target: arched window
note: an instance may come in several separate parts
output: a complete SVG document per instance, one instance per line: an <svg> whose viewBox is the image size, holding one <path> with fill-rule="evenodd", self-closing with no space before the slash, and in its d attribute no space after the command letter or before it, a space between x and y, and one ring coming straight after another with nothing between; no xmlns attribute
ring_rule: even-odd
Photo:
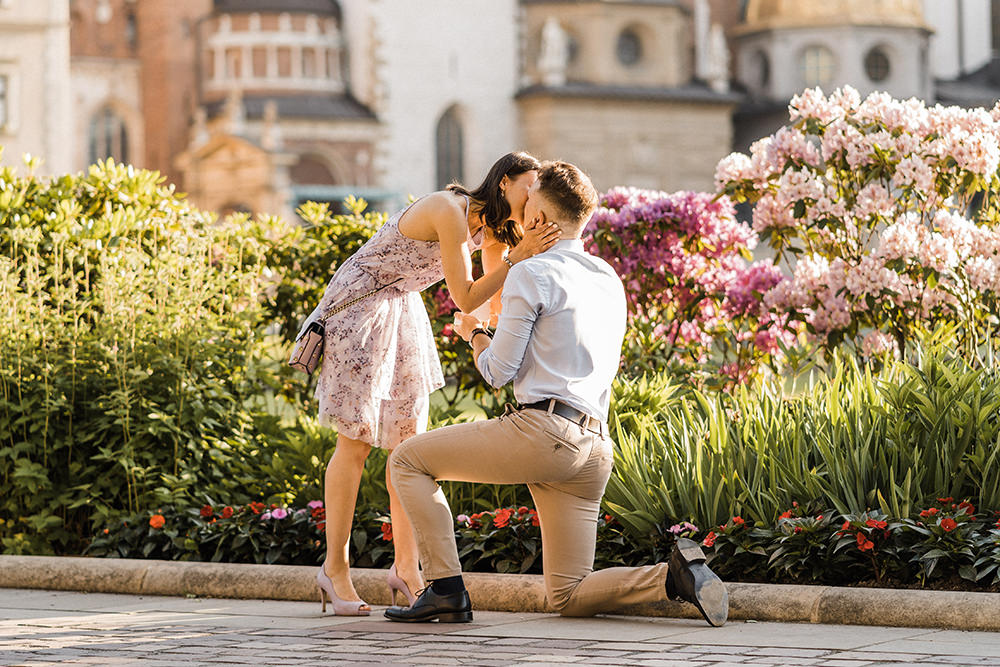
<svg viewBox="0 0 1000 667"><path fill-rule="evenodd" d="M451 107L439 119L436 130L436 186L439 190L455 180L462 181L464 176L463 151L463 131L455 107Z"/></svg>
<svg viewBox="0 0 1000 667"><path fill-rule="evenodd" d="M625 28L619 35L616 47L616 54L620 63L626 66L631 66L636 64L642 59L642 41L638 33L632 28Z"/></svg>
<svg viewBox="0 0 1000 667"><path fill-rule="evenodd" d="M120 163L126 163L129 157L128 148L128 134L124 120L110 108L105 107L93 117L90 124L89 139L89 160L91 164L109 157Z"/></svg>
<svg viewBox="0 0 1000 667"><path fill-rule="evenodd" d="M303 155L296 164L291 167L290 172L290 176L292 183L296 184L315 185L336 185L337 181L329 168L320 157L310 155Z"/></svg>

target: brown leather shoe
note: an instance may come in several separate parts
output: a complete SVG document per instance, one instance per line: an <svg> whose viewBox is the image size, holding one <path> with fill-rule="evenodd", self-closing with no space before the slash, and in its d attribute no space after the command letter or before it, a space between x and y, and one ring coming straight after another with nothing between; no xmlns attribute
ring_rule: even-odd
<svg viewBox="0 0 1000 667"><path fill-rule="evenodd" d="M728 617L728 592L724 583L705 563L706 557L696 542L685 538L678 538L669 559L666 587L667 598L687 601L694 604L709 624L716 627L724 625Z"/></svg>

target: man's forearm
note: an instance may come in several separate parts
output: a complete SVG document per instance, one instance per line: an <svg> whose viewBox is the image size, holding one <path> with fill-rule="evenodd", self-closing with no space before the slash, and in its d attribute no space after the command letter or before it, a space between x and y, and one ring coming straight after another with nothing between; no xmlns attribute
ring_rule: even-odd
<svg viewBox="0 0 1000 667"><path fill-rule="evenodd" d="M492 339L485 334L479 333L478 335L474 335L470 342L472 349L473 362L482 375L482 369L480 369L478 361L480 356L489 346Z"/></svg>

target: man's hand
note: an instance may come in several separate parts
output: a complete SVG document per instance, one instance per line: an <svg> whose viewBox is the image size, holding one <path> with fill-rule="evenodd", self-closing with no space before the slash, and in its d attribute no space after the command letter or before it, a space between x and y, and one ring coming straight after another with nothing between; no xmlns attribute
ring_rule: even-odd
<svg viewBox="0 0 1000 667"><path fill-rule="evenodd" d="M484 325L479 319L472 315L460 311L455 313L454 326L454 331L463 338L466 342L469 342L473 329L480 327L484 327Z"/></svg>

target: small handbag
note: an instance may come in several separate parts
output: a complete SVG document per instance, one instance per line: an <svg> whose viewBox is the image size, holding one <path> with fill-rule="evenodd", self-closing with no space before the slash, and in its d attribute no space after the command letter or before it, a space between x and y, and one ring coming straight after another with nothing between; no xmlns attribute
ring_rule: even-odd
<svg viewBox="0 0 1000 667"><path fill-rule="evenodd" d="M311 375L318 365L323 353L325 338L325 322L334 315L387 287L402 279L398 277L396 281L378 287L330 310L315 321L311 322L307 326L296 339L288 365L295 369Z"/></svg>

